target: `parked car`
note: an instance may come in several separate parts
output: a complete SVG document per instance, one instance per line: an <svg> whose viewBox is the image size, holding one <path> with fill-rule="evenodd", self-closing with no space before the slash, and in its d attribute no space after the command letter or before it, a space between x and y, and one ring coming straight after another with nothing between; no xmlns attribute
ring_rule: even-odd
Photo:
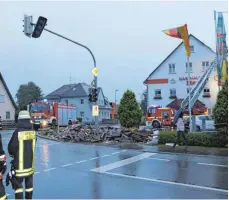
<svg viewBox="0 0 229 200"><path fill-rule="evenodd" d="M199 131L203 130L202 124L202 120L206 119L205 120L206 126L206 130L215 130L214 121L212 117L213 116L207 115L198 115L200 116L196 116L196 121L197 131Z"/></svg>
<svg viewBox="0 0 229 200"><path fill-rule="evenodd" d="M197 115L196 118L196 131L200 132L201 131L203 130L202 124L202 120L206 119L205 120L206 127L204 128L207 130L215 130L214 121L211 115ZM184 116L185 125L188 126L189 126L189 116Z"/></svg>

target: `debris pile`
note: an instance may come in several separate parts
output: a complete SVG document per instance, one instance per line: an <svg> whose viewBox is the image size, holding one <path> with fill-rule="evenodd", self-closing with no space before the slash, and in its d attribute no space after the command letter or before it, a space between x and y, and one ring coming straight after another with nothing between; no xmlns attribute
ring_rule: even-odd
<svg viewBox="0 0 229 200"><path fill-rule="evenodd" d="M107 143L128 142L148 142L151 134L144 131L135 130L131 130L126 128L124 128L119 125L100 125L97 131L96 126L92 125L88 125L76 124L77 125L73 125L66 127L61 127L59 128L59 132L51 129L44 129L40 130L40 134L43 135L48 136L48 137L62 141L69 141L79 143L79 142L94 143L104 142Z"/></svg>

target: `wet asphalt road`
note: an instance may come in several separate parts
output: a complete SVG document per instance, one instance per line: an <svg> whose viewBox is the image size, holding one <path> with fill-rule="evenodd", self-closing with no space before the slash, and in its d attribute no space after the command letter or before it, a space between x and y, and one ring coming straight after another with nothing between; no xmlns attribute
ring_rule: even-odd
<svg viewBox="0 0 229 200"><path fill-rule="evenodd" d="M168 154L150 153L144 152L140 150L126 150L104 146L62 143L38 138L36 152L36 162L34 180L34 198L45 199L66 198L64 199L76 198L85 198L89 199L100 198L106 199L125 198L131 199L142 198L146 199L153 198L190 198L200 199L201 198L224 199L228 198L228 159L224 157L201 156ZM6 152L7 150L7 145L13 131L2 132L3 145ZM10 185L6 188L9 198L14 198L14 193ZM7 164L11 161L7 153Z"/></svg>

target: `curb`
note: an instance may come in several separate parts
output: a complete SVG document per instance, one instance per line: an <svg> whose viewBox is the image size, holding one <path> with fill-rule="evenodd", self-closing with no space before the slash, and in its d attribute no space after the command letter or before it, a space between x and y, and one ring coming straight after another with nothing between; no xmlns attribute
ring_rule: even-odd
<svg viewBox="0 0 229 200"><path fill-rule="evenodd" d="M162 151L164 152L160 151L162 152L158 151L144 150L142 151L145 152L149 152L163 154L178 155L184 155L191 156L204 157L208 157L217 158L215 157L220 158L218 157L224 158L228 158L228 156L224 155L226 156L220 155L204 154L200 154L186 153L172 152Z"/></svg>
<svg viewBox="0 0 229 200"><path fill-rule="evenodd" d="M222 156L224 155L220 155L204 154L199 154L187 153L173 152L161 151L142 149L131 149L119 147L121 149L135 150L144 152L148 152L164 154L179 155L197 156L202 157L214 157L212 158L217 157L228 158L228 155ZM61 142L66 143L66 142L58 140L57 139L51 138L47 136L40 135L38 132L37 135L38 137L54 141L59 142ZM112 147L112 145L100 144L96 144L98 145L110 147ZM116 144L113 146L114 147Z"/></svg>
<svg viewBox="0 0 229 200"><path fill-rule="evenodd" d="M61 142L58 140L53 138L47 137L49 136L44 136L38 133L36 135L41 138L42 138L54 141Z"/></svg>

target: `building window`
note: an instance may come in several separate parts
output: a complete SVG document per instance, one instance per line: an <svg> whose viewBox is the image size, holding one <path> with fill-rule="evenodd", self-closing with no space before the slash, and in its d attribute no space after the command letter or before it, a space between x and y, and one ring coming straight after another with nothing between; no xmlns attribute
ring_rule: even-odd
<svg viewBox="0 0 229 200"><path fill-rule="evenodd" d="M202 71L205 71L206 69L209 65L209 61L203 61L202 64Z"/></svg>
<svg viewBox="0 0 229 200"><path fill-rule="evenodd" d="M189 68L190 72L194 71L192 69L192 62L189 62ZM188 72L188 63L186 63L186 72Z"/></svg>
<svg viewBox="0 0 229 200"><path fill-rule="evenodd" d="M189 88L187 88L187 95L189 92Z"/></svg>
<svg viewBox="0 0 229 200"><path fill-rule="evenodd" d="M10 119L10 112L8 110L6 113L6 119Z"/></svg>
<svg viewBox="0 0 229 200"><path fill-rule="evenodd" d="M175 73L175 64L169 64L169 73Z"/></svg>
<svg viewBox="0 0 229 200"><path fill-rule="evenodd" d="M204 88L203 95L203 97L210 97L210 89L208 88Z"/></svg>
<svg viewBox="0 0 229 200"><path fill-rule="evenodd" d="M83 118L84 118L84 112L80 112L80 117Z"/></svg>
<svg viewBox="0 0 229 200"><path fill-rule="evenodd" d="M81 101L81 104L84 104L84 99L79 100Z"/></svg>
<svg viewBox="0 0 229 200"><path fill-rule="evenodd" d="M155 93L154 99L161 99L161 89L157 89L156 88Z"/></svg>
<svg viewBox="0 0 229 200"><path fill-rule="evenodd" d="M176 89L170 89L170 98L176 98Z"/></svg>
<svg viewBox="0 0 229 200"><path fill-rule="evenodd" d="M190 49L191 53L194 53L194 45L190 45Z"/></svg>
<svg viewBox="0 0 229 200"><path fill-rule="evenodd" d="M4 97L4 95L0 95L0 103L4 103L5 102Z"/></svg>

